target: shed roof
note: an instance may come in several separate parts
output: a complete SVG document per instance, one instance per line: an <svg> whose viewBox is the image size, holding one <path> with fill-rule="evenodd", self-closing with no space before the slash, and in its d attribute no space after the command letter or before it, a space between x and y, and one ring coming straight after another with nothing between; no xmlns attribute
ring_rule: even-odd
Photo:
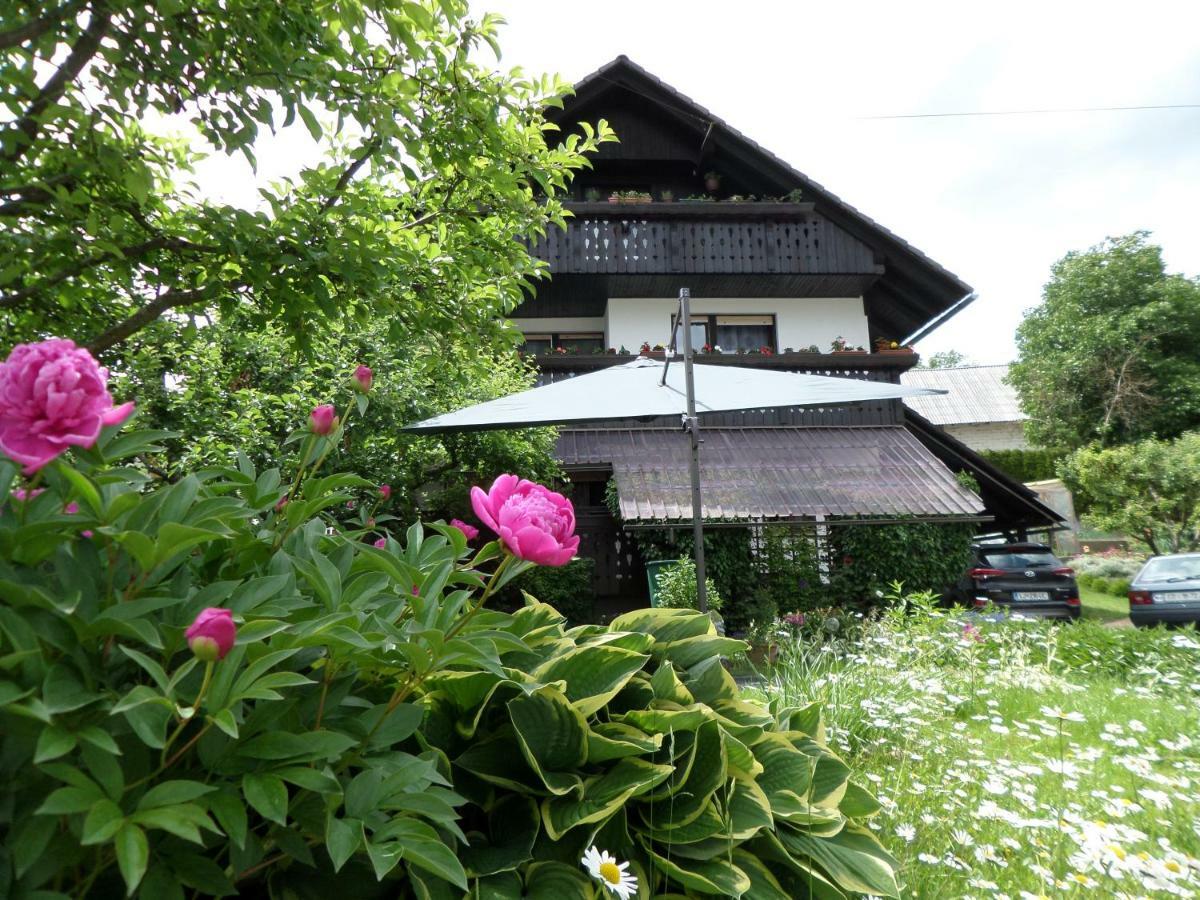
<svg viewBox="0 0 1200 900"><path fill-rule="evenodd" d="M1009 369L1008 365L989 365L931 369L911 368L900 377L905 386L941 389L949 392L941 395L928 395L905 398L905 405L938 426L960 424L1024 421L1027 417L1021 409L1019 399L1015 389L1004 381Z"/></svg>
<svg viewBox="0 0 1200 900"><path fill-rule="evenodd" d="M952 473L903 427L769 427L704 430L700 469L704 519L809 521L817 519L875 517L989 519L979 498L959 485ZM689 468L690 443L679 429L565 429L559 436L557 455L566 467L611 465L617 488L621 515L625 521L691 520Z"/></svg>

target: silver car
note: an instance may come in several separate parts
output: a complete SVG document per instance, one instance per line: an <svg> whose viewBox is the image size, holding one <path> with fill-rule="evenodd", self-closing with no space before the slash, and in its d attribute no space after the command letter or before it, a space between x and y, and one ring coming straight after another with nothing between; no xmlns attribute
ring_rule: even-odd
<svg viewBox="0 0 1200 900"><path fill-rule="evenodd" d="M1133 624L1142 626L1160 623L1200 623L1200 552L1154 557L1148 560L1133 580L1128 594L1130 605L1130 618Z"/></svg>

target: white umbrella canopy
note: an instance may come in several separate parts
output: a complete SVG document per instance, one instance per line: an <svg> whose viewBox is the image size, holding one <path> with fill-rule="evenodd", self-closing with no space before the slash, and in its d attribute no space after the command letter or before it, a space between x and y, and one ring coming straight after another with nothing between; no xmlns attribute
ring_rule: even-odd
<svg viewBox="0 0 1200 900"><path fill-rule="evenodd" d="M687 415L687 403L684 364L669 365L665 384L661 384L664 362L639 357L630 362L559 381L411 424L402 430L413 432L434 432L513 428ZM693 364L696 413L805 406L834 406L863 401L947 393L943 391L847 378L811 375L736 366Z"/></svg>

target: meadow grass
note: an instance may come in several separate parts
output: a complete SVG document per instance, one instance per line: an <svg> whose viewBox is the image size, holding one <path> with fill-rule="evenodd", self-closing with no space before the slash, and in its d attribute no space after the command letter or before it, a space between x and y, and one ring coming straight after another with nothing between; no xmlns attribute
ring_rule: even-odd
<svg viewBox="0 0 1200 900"><path fill-rule="evenodd" d="M1086 620L1069 626L1038 622L965 622L954 613L927 608L894 614L825 643L789 643L767 689L791 705L821 702L831 747L845 757L857 780L876 791L883 808L870 825L900 862L905 897L936 898L989 897L1192 897L1200 890L1200 645L1195 631L1116 629Z"/></svg>
<svg viewBox="0 0 1200 900"><path fill-rule="evenodd" d="M1100 621L1115 621L1129 618L1129 605L1127 597L1123 596L1119 597L1080 586L1080 593L1082 615L1086 618L1096 619Z"/></svg>

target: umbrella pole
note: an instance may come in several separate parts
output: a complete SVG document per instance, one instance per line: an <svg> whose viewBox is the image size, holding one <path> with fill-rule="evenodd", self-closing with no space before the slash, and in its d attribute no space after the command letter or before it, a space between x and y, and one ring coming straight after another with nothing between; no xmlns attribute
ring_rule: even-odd
<svg viewBox="0 0 1200 900"><path fill-rule="evenodd" d="M690 472L695 564L697 579L697 601L699 611L708 613L708 605L703 538L703 524L699 465L700 431L699 421L696 412L691 337L690 306L690 289L680 288L680 319L683 324L682 332L686 398L686 415L684 419L684 428L689 433L691 449L690 458Z"/></svg>

